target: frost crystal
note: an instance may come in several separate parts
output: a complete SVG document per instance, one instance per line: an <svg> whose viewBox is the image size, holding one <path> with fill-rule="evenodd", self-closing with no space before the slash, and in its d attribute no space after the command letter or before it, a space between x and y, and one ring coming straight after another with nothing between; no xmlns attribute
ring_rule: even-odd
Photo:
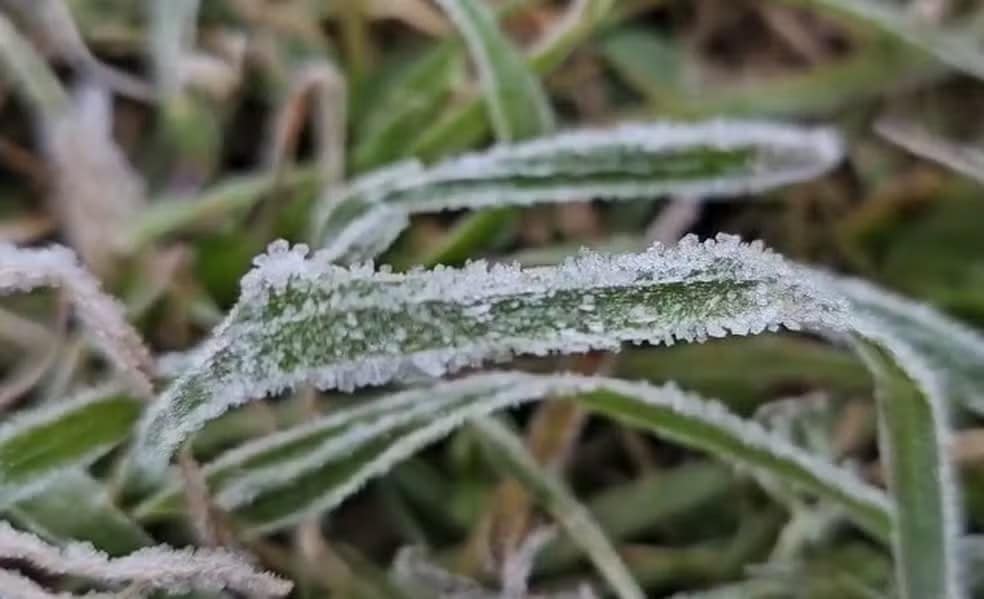
<svg viewBox="0 0 984 599"><path fill-rule="evenodd" d="M0 558L7 560L22 560L49 573L78 576L114 586L129 583L135 583L174 594L186 593L194 589L216 592L226 590L237 591L251 596L270 597L288 595L293 585L269 573L257 571L240 557L228 551L215 549L177 550L163 546L149 547L120 558L111 558L86 543L72 543L62 547L53 547L31 534L15 530L8 523L0 521Z"/></svg>
<svg viewBox="0 0 984 599"><path fill-rule="evenodd" d="M38 287L50 286L64 290L74 303L77 314L98 347L127 378L137 393L147 398L153 393L150 378L153 368L152 359L140 336L126 321L123 308L115 299L103 292L98 281L78 264L75 254L69 249L59 246L52 246L41 249L23 249L0 243L0 293L25 292Z"/></svg>
<svg viewBox="0 0 984 599"><path fill-rule="evenodd" d="M376 245L388 246L410 214L454 209L569 201L573 198L633 199L671 195L699 199L717 198L758 192L814 177L833 167L843 154L840 138L829 129L807 129L759 122L711 121L700 125L669 123L623 125L612 129L575 131L518 144L498 146L489 151L461 156L428 169L412 160L372 174L339 191L330 189L315 220L312 239L318 247L333 247L333 254L351 261L372 256L358 250L373 242L373 233L384 233ZM387 212L393 221L376 232L369 223L380 223ZM345 243L357 244L349 255L345 250Z"/></svg>
<svg viewBox="0 0 984 599"><path fill-rule="evenodd" d="M346 269L330 264L322 254L306 258L306 248L276 242L242 281L242 299L198 356L198 362L144 414L135 453L137 468L160 472L179 443L203 424L235 405L307 382L324 389L348 390L392 381L436 377L489 360L505 360L516 354L576 353L596 349L617 350L622 342L672 343L676 340L701 341L712 336L756 334L783 326L843 329L846 304L814 283L814 278L758 244L744 245L735 237L723 236L702 242L690 236L674 247L654 246L644 253L609 256L586 252L559 266L529 269L478 262L461 269L442 268L401 274L374 272L370 264Z"/></svg>

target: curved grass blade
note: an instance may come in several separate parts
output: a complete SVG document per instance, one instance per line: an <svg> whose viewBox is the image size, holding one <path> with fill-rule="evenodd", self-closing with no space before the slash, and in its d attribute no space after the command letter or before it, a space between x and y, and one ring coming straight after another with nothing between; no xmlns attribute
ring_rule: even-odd
<svg viewBox="0 0 984 599"><path fill-rule="evenodd" d="M362 130L352 153L352 168L358 173L396 160L406 155L406 151L421 123L432 121L441 111L442 103L451 92L452 82L461 69L462 61L457 45L443 44L427 52L410 64L381 93L383 97L374 103L365 118Z"/></svg>
<svg viewBox="0 0 984 599"><path fill-rule="evenodd" d="M477 0L437 0L461 32L471 55L476 64L484 91L483 95L497 139L504 141L516 140L536 136L554 128L553 114L545 93L536 77L530 72L523 58L498 28L495 17L486 5Z"/></svg>
<svg viewBox="0 0 984 599"><path fill-rule="evenodd" d="M473 60L479 69L484 99L493 124L496 140L500 142L518 141L549 134L555 128L555 118L546 93L536 76L530 71L525 60L498 27L491 12L480 3L473 0L446 0L443 5L464 36ZM453 229L424 263L428 265L443 264L460 264L473 254L474 247L485 245L503 233L514 231L517 208L500 207L465 216Z"/></svg>
<svg viewBox="0 0 984 599"><path fill-rule="evenodd" d="M781 480L843 506L852 519L878 538L887 539L892 526L890 501L878 490L861 483L849 473L811 455L754 423L734 416L721 405L684 392L673 385L658 387L606 378L565 375L537 375L511 372L484 374L391 395L246 444L227 453L205 467L204 473L219 505L231 511L256 532L274 531L292 524L308 514L333 508L376 476L469 420L524 403L559 395L574 396L590 410L627 423L692 448L706 451L728 461L767 472ZM174 485L144 502L136 511L138 518L152 520L181 509L181 490Z"/></svg>
<svg viewBox="0 0 984 599"><path fill-rule="evenodd" d="M561 64L579 44L583 42L598 26L611 7L613 0L577 0L561 20L558 27L533 48L528 60L530 70L537 76L547 75ZM476 96L424 131L410 146L407 155L427 160L433 160L454 151L461 151L482 140L488 133L488 121L480 99Z"/></svg>
<svg viewBox="0 0 984 599"><path fill-rule="evenodd" d="M645 594L634 579L599 525L563 482L551 473L544 470L526 448L520 439L506 427L492 419L477 419L472 424L479 433L482 444L487 446L493 461L500 463L505 474L514 476L523 483L525 488L533 494L575 542L580 545L617 596L626 599L643 599Z"/></svg>
<svg viewBox="0 0 984 599"><path fill-rule="evenodd" d="M845 304L813 284L813 278L757 244L747 245L725 235L701 243L692 235L670 249L657 245L645 253L608 256L587 253L556 267L526 269L475 263L461 270L443 268L406 274L374 273L367 267L347 269L330 264L331 256L317 254L308 261L305 246L289 251L285 242L272 245L268 254L257 259L257 267L244 278L242 299L197 357L197 362L144 413L130 464L130 474L152 480L161 475L172 453L192 433L233 406L307 382L324 389L347 389L399 380L438 376L491 359L504 359L513 355L612 349L627 341L660 343L759 332L780 327L843 327Z"/></svg>
<svg viewBox="0 0 984 599"><path fill-rule="evenodd" d="M57 118L68 110L70 103L68 94L48 65L38 54L27 39L22 36L5 15L0 14L0 67L5 78L10 80L23 93L29 107L36 111L36 116L42 121L49 121Z"/></svg>
<svg viewBox="0 0 984 599"><path fill-rule="evenodd" d="M30 291L38 287L49 286L63 290L73 302L77 316L87 328L95 344L120 371L131 388L142 397L149 398L153 392L153 362L139 332L128 323L123 306L114 298L103 291L100 283L90 272L80 265L74 252L62 246L53 246L37 249L23 249L7 244L0 244L0 294Z"/></svg>
<svg viewBox="0 0 984 599"><path fill-rule="evenodd" d="M30 531L50 542L59 543L72 540L89 542L95 547L113 556L124 555L153 543L152 537L112 503L104 486L98 481L82 470L71 470L58 475L39 493L11 507L7 512L9 519L20 527Z"/></svg>
<svg viewBox="0 0 984 599"><path fill-rule="evenodd" d="M833 131L754 122L712 121L695 125L672 123L625 125L611 129L576 131L452 159L428 169L413 160L370 175L339 191L329 191L314 219L311 236L315 246L324 248L337 258L350 262L373 257L364 253L367 242L375 249L392 241L409 214L466 208L499 207L570 201L575 198L636 199L669 195L707 199L758 192L814 177L832 168L843 154L840 139ZM396 222L381 235L371 235L381 222Z"/></svg>
<svg viewBox="0 0 984 599"><path fill-rule="evenodd" d="M141 402L113 388L90 390L72 399L65 400L51 406L33 409L15 415L0 427L0 508L6 508L41 491L66 470L86 466L105 454L128 436L140 413Z"/></svg>
<svg viewBox="0 0 984 599"><path fill-rule="evenodd" d="M984 79L984 55L973 32L959 29L946 29L927 23L921 24L897 4L876 0L780 0L784 3L810 7L831 12L869 26L901 40L928 53L947 66L979 79Z"/></svg>
<svg viewBox="0 0 984 599"><path fill-rule="evenodd" d="M868 332L867 337L877 342L857 340L853 344L875 378L880 418L879 437L883 455L888 466L890 483L897 509L897 527L892 537L897 579L901 597L908 599L927 597L963 597L963 591L957 569L958 559L957 544L960 534L960 521L952 473L945 453L947 446L947 421L941 400L944 395L934 375L911 349L876 329Z"/></svg>
<svg viewBox="0 0 984 599"><path fill-rule="evenodd" d="M252 596L286 596L294 585L267 572L258 571L236 554L222 549L177 550L164 546L144 548L123 557L112 558L86 543L74 543L61 547L51 546L29 533L18 531L5 522L0 521L0 558L7 560L21 560L48 572L82 577L113 586L125 583L133 583L148 589L157 589L173 594L199 589L218 592L228 589Z"/></svg>
<svg viewBox="0 0 984 599"><path fill-rule="evenodd" d="M873 328L904 343L914 351L939 380L942 396L949 405L957 404L977 414L984 414L984 336L972 329L926 305L905 298L859 279L837 278L830 281L847 298L855 312L873 324Z"/></svg>

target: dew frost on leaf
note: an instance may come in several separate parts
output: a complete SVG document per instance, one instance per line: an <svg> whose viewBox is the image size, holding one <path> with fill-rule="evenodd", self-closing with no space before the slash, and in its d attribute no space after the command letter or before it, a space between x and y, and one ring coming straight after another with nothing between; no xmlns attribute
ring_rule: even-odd
<svg viewBox="0 0 984 599"><path fill-rule="evenodd" d="M635 199L670 195L689 198L708 199L758 192L814 177L832 168L843 155L839 135L828 129L808 129L767 123L720 120L700 124L660 123L623 125L609 129L572 131L523 143L499 145L487 151L454 158L430 168L411 160L371 174L341 189L329 189L314 220L312 238L317 247L332 247L335 258L350 262L370 256L355 250L348 253L342 242L367 243L368 222L380 220L379 207L386 206L397 225L404 222L410 214L467 208L496 207L570 201L574 198ZM393 230L387 228L385 237L396 238ZM359 235L346 230L351 226L361 231Z"/></svg>
<svg viewBox="0 0 984 599"><path fill-rule="evenodd" d="M365 483L471 420L505 409L554 396L576 396L597 413L616 418L650 409L647 429L670 440L705 451L742 466L773 474L776 478L850 506L855 520L884 538L891 524L891 504L882 492L859 481L851 473L810 454L753 422L741 420L719 403L682 391L674 385L655 386L606 378L568 375L536 375L517 372L494 372L404 391L253 441L222 455L202 470L218 504L256 532L278 531L312 514L331 509L360 489ZM171 487L150 498L135 511L141 516L170 511L181 496L179 487ZM615 394L623 405L608 397L593 398L583 395L597 392Z"/></svg>
<svg viewBox="0 0 984 599"><path fill-rule="evenodd" d="M74 253L63 246L51 246L39 249L23 249L7 244L0 244L0 293L26 292L39 287L53 287L64 290L74 304L77 314L98 347L122 373L140 396L149 397L152 393L151 375L153 371L153 361L139 334L126 320L123 305L102 290L98 281L80 265Z"/></svg>
<svg viewBox="0 0 984 599"><path fill-rule="evenodd" d="M475 262L462 269L443 268L399 274L374 271L370 263L349 269L330 264L330 256L307 257L307 248L278 242L256 260L256 268L244 277L240 301L198 356L199 362L176 381L148 411L141 423L134 455L135 472L160 473L177 446L190 434L231 407L302 383L346 391L362 386L435 377L489 360L505 360L517 354L543 355L617 349L621 343L670 343L789 328L838 329L845 326L845 303L816 284L811 276L758 244L743 244L735 237L723 235L701 242L692 236L669 248L657 244L644 253L609 256L585 252L559 266L527 269Z"/></svg>
<svg viewBox="0 0 984 599"><path fill-rule="evenodd" d="M276 597L287 595L293 584L269 573L258 571L236 554L222 549L177 550L162 546L146 548L119 558L112 558L87 543L70 543L61 547L55 547L28 533L16 530L7 523L0 521L0 559L24 561L48 573L81 577L113 586L132 583L174 594L186 593L194 589L219 592L225 590L237 591L251 596Z"/></svg>
<svg viewBox="0 0 984 599"><path fill-rule="evenodd" d="M862 280L850 278L838 278L832 283L846 296L856 314L870 322L872 331L890 335L904 342L922 357L928 370L933 371L946 395L958 401L966 408L980 414L984 414L984 397L978 392L984 385L984 336L929 306L903 297Z"/></svg>

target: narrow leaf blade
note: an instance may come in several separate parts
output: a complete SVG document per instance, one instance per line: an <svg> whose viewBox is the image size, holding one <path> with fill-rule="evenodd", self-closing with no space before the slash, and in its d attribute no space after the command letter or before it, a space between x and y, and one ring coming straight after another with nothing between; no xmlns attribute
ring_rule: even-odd
<svg viewBox="0 0 984 599"><path fill-rule="evenodd" d="M189 371L177 380L145 413L132 457L131 474L158 477L175 449L187 436L231 407L303 382L345 390L397 380L439 376L489 359L502 359L511 355L613 349L624 341L660 343L757 332L782 326L841 327L844 303L815 286L812 278L760 246L741 244L735 237L721 236L702 243L690 236L673 248L654 247L645 253L610 256L585 254L558 267L530 269L476 263L463 270L441 269L406 274L374 273L367 268L346 269L329 264L330 256L320 255L305 260L306 249L274 244L243 282L243 297Z"/></svg>

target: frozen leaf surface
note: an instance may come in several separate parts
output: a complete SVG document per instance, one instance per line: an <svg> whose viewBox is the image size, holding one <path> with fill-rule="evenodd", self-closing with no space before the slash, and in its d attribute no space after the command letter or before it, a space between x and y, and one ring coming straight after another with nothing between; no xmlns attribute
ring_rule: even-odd
<svg viewBox="0 0 984 599"><path fill-rule="evenodd" d="M85 543L71 543L61 547L52 546L31 534L16 530L5 522L0 522L0 558L8 560L21 560L49 573L76 576L114 586L132 583L174 594L186 593L194 589L219 592L224 590L237 591L251 596L276 597L288 595L293 585L269 573L257 571L240 557L228 551L215 549L177 550L162 546L141 549L124 557L112 558Z"/></svg>
<svg viewBox="0 0 984 599"><path fill-rule="evenodd" d="M831 499L846 508L852 519L880 538L889 537L892 508L885 494L860 482L849 472L812 455L753 422L740 419L718 403L677 389L674 385L656 386L599 377L502 372L477 375L391 395L376 401L355 406L304 425L256 440L226 453L205 467L203 472L218 503L256 531L280 530L311 514L337 506L367 482L468 421L504 409L558 395L575 397L591 410L695 449L706 451L733 463L764 472L800 489ZM138 516L150 520L180 508L181 490L174 485L146 501L137 510Z"/></svg>
<svg viewBox="0 0 984 599"><path fill-rule="evenodd" d="M137 393L148 398L152 393L151 374L153 370L153 361L139 334L126 320L123 308L115 299L105 293L96 279L80 265L74 252L58 245L39 249L23 249L7 244L0 244L0 293L26 292L39 287L53 287L63 290L73 302L78 317L86 327L98 347L123 374Z"/></svg>
<svg viewBox="0 0 984 599"><path fill-rule="evenodd" d="M663 123L624 125L610 129L574 131L519 144L501 145L482 153L464 155L429 168L411 160L368 175L339 190L329 190L315 218L312 234L314 245L325 248L335 260L350 262L373 257L364 246L374 250L387 247L402 229L410 214L468 208L498 207L570 201L577 198L632 199L672 196L707 199L759 192L817 176L834 166L843 154L840 139L833 131L753 122L715 121L699 124ZM374 234L383 222L391 225L383 226L377 239Z"/></svg>
<svg viewBox="0 0 984 599"><path fill-rule="evenodd" d="M519 354L575 353L596 349L617 349L622 342L670 343L788 328L843 328L846 304L815 284L814 278L758 244L745 245L732 236L701 242L691 236L670 249L657 245L644 253L609 256L585 253L558 266L523 270L515 266L474 263L462 270L445 268L401 274L374 272L371 266L337 267L323 253L307 259L307 249L276 242L244 279L242 298L191 367L150 407L141 423L132 463L135 474L159 475L177 446L190 434L231 407L303 383L344 390L393 381L437 377L462 368Z"/></svg>

